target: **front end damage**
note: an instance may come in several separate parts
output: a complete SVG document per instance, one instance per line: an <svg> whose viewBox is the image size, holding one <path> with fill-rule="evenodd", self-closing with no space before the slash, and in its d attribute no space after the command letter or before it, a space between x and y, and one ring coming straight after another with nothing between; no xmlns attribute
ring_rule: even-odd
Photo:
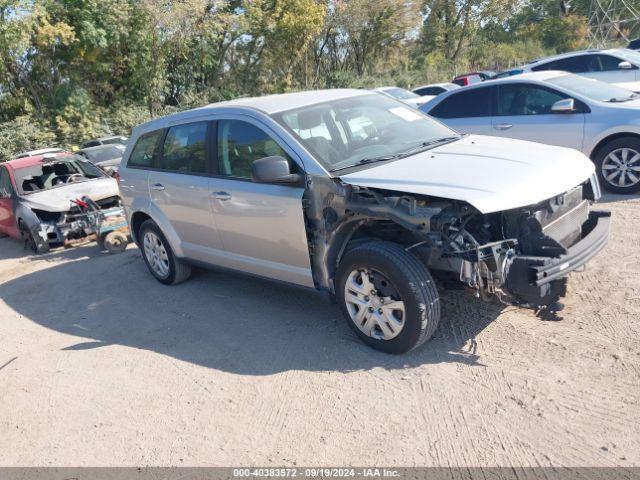
<svg viewBox="0 0 640 480"><path fill-rule="evenodd" d="M610 212L590 211L590 204L601 196L597 182L594 178L564 193L534 205L484 215L467 202L347 185L338 179L311 178L312 188L308 188L304 203L315 283L317 287L334 292L333 279L340 259L346 250L357 243L375 238L400 243L422 260L432 272L444 278L454 279L475 290L476 295L485 299L495 295L504 303L540 309L556 310L559 299L566 294L567 275L582 266L605 246L609 236Z"/></svg>
<svg viewBox="0 0 640 480"><path fill-rule="evenodd" d="M18 214L22 223L21 228L26 241L34 243L30 246L37 252L42 253L48 251L51 247L60 246L69 247L94 240L98 240L102 223L108 218L125 218L119 196L111 196L94 202L87 197L70 202L69 209L65 211L50 211L34 208L24 204L18 206Z"/></svg>

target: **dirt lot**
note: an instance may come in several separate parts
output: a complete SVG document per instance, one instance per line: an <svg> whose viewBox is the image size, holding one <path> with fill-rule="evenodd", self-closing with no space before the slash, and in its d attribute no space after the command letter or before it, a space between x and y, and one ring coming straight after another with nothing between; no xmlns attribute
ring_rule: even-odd
<svg viewBox="0 0 640 480"><path fill-rule="evenodd" d="M218 272L201 273L179 287L163 287L148 274L136 247L116 257L100 253L95 246L54 252L41 257L27 256L17 241L0 241L0 465L420 465L585 466L640 465L640 198L607 197L606 207L614 211L612 239L585 272L573 274L562 322L540 321L530 311L481 302L464 292L450 292L443 295L444 316L434 340L413 353L395 358L364 347L346 326L337 308L320 294Z"/></svg>

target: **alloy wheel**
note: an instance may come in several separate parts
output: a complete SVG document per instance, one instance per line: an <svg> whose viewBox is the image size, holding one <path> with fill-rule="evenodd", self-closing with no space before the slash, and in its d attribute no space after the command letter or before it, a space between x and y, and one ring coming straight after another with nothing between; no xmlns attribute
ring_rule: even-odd
<svg viewBox="0 0 640 480"><path fill-rule="evenodd" d="M617 187L627 188L635 186L640 182L640 153L634 149L630 148L619 148L609 153L604 159L601 166L603 178L611 185Z"/></svg>

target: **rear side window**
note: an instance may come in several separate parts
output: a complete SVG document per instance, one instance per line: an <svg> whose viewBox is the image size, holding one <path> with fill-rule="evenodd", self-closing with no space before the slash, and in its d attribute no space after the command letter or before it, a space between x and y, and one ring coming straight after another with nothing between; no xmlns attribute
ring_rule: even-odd
<svg viewBox="0 0 640 480"><path fill-rule="evenodd" d="M490 116L491 87L486 87L465 91L461 91L451 95L432 109L429 114L437 118L449 119L454 118L460 118L481 117Z"/></svg>
<svg viewBox="0 0 640 480"><path fill-rule="evenodd" d="M560 59L543 64L532 68L533 71L543 71L556 70L565 71L571 73L583 73L589 71L589 65L593 59L594 56L588 55L582 55Z"/></svg>
<svg viewBox="0 0 640 480"><path fill-rule="evenodd" d="M171 127L168 131L163 146L161 168L167 170L185 173L198 174L207 174L206 150L207 128L207 122L198 122Z"/></svg>
<svg viewBox="0 0 640 480"><path fill-rule="evenodd" d="M153 132L148 133L140 137L136 143L129 158L127 165L128 167L147 168L152 168L155 150L162 131L158 130Z"/></svg>

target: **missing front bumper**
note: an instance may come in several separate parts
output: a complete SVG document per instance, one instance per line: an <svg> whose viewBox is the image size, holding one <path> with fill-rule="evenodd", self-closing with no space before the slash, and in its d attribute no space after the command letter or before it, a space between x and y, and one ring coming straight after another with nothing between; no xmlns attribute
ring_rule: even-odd
<svg viewBox="0 0 640 480"><path fill-rule="evenodd" d="M523 302L534 306L547 305L556 301L566 293L566 278L569 273L583 266L600 251L604 248L608 240L610 232L611 214L605 211L592 211L583 226L582 233L582 240L568 248L566 253L555 257L524 256L516 255L509 260L506 285L509 292Z"/></svg>

